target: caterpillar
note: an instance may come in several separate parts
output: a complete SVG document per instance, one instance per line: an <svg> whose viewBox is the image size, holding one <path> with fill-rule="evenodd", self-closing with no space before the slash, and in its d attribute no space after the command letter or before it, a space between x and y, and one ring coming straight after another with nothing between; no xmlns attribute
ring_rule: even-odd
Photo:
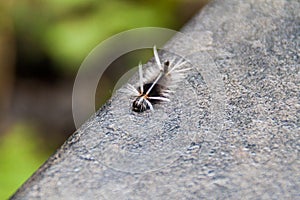
<svg viewBox="0 0 300 200"><path fill-rule="evenodd" d="M136 89L132 84L128 84L127 88L130 92L131 96L136 97L132 103L132 111L140 113L150 109L152 111L154 111L153 105L162 102L170 102L170 96L175 92L174 90L177 86L180 81L184 78L186 73L186 72L191 69L186 67L187 61L184 61L184 59L180 59L176 61L176 57L171 60L167 60L162 63L158 55L156 47L154 45L153 50L155 61L157 66L149 68L144 73L142 68L142 64L139 62L139 85Z"/></svg>

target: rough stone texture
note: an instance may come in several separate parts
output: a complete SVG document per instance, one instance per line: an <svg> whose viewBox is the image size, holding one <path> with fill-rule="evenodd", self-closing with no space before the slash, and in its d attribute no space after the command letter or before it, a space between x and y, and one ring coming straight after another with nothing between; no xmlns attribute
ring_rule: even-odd
<svg viewBox="0 0 300 200"><path fill-rule="evenodd" d="M299 136L300 131L299 92L300 84L299 47L300 3L296 0L263 1L259 0L220 0L211 3L207 6L184 27L182 31L187 37L175 37L166 45L165 49L185 57L193 68L183 82L170 103L156 106L156 112L138 114L132 113L124 102L128 102L128 97L120 91L93 117L68 139L58 152L53 155L16 193L11 199L173 199L300 199ZM168 58L176 55L166 52L161 52L161 57Z"/></svg>

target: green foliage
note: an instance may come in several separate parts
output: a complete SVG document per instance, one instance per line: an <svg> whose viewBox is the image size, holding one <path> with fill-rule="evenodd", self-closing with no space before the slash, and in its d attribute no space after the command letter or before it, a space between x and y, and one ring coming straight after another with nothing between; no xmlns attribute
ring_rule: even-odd
<svg viewBox="0 0 300 200"><path fill-rule="evenodd" d="M130 29L139 27L152 26L171 27L176 19L172 18L172 13L176 4L176 0L172 3L167 3L163 1L145 2L115 0L111 1L97 1L93 0L85 1L78 0L74 1L68 0L61 1L57 0L46 0L36 5L27 1L27 3L17 1L16 5L13 11L16 26L22 35L33 36L36 41L32 43L41 47L55 62L57 66L64 70L76 71L83 60L92 49L102 41L114 34Z"/></svg>
<svg viewBox="0 0 300 200"><path fill-rule="evenodd" d="M48 154L44 153L39 148L38 141L33 129L27 125L18 124L13 127L8 133L1 136L0 141L0 156L1 160L0 169L0 199L6 199L14 193L33 173L49 156Z"/></svg>

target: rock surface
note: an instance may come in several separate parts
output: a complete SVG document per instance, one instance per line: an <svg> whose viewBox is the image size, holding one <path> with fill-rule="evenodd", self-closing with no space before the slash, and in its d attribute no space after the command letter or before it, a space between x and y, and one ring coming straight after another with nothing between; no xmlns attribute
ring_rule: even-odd
<svg viewBox="0 0 300 200"><path fill-rule="evenodd" d="M300 163L299 159L300 107L299 89L300 85L300 57L299 53L300 29L300 3L296 0L263 1L259 0L218 0L209 4L181 30L186 37L175 37L164 47L169 51L185 57L193 68L179 86L171 102L163 105L156 105L154 113L145 112L140 114L132 113L124 102L128 102L128 97L119 91L113 96L111 100L75 133L64 144L15 194L11 199L234 199L300 199ZM160 52L163 58L175 56L166 52ZM150 60L148 66L154 63Z"/></svg>

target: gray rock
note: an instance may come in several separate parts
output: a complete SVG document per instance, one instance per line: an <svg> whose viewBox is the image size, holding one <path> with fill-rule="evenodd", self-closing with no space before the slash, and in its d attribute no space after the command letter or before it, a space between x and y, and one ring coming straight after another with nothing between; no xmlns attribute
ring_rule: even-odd
<svg viewBox="0 0 300 200"><path fill-rule="evenodd" d="M300 3L296 0L261 1L257 0L219 0L209 4L183 28L184 37L176 36L164 47L169 51L185 57L193 68L179 85L175 95L170 103L155 106L155 112L133 113L124 102L128 102L128 97L119 90L107 104L66 141L64 145L16 192L12 199L234 199L300 199L299 143L300 123L300 76L299 67ZM165 58L175 56L167 52L160 52L161 56ZM136 77L129 81L135 82ZM148 64L153 64L153 59Z"/></svg>

